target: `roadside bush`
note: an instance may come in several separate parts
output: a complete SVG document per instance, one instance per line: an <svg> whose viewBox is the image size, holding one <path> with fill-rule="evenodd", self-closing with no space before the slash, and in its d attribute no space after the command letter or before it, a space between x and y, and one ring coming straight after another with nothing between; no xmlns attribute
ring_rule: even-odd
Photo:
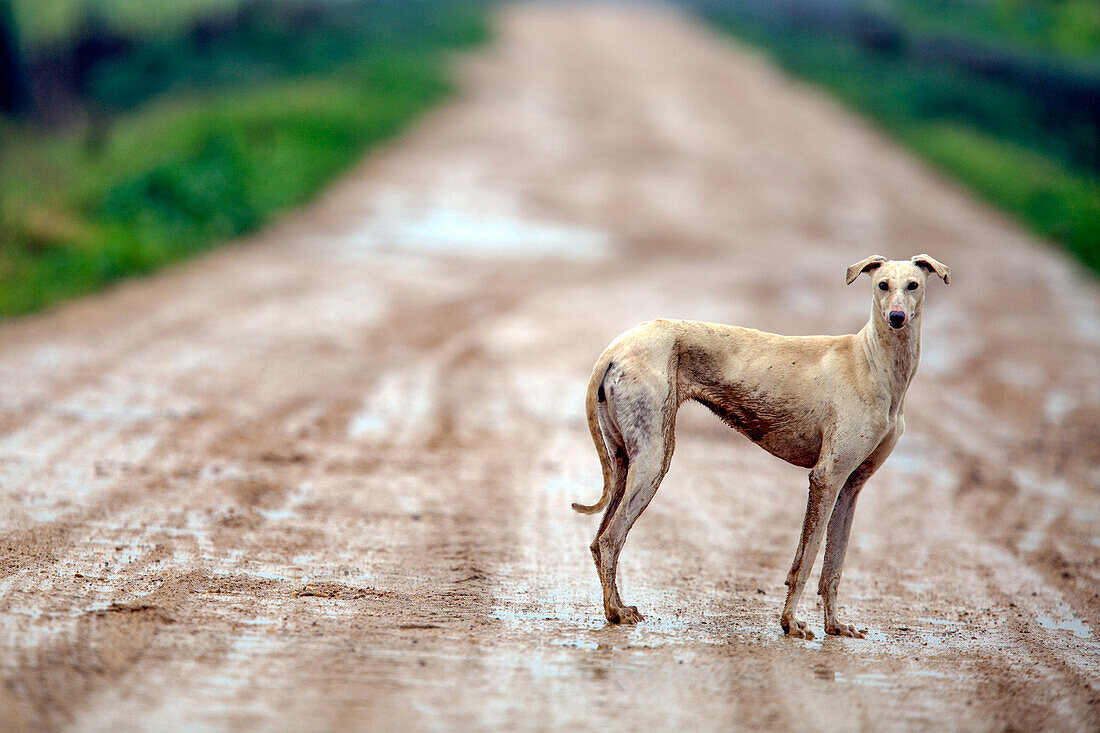
<svg viewBox="0 0 1100 733"><path fill-rule="evenodd" d="M27 313L131 275L144 273L257 228L288 207L301 204L370 146L394 135L451 90L446 61L450 50L483 40L488 34L484 6L460 6L440 1L403 9L401 18L370 30L371 45L358 47L353 57L321 71L276 75L264 82L165 93L127 113L116 115L90 146L86 128L58 135L0 121L0 315ZM291 29L284 28L284 42L292 45Z"/></svg>

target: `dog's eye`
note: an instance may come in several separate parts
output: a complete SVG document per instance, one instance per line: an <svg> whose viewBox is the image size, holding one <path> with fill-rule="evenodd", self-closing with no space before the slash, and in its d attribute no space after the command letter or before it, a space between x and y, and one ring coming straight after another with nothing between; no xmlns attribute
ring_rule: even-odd
<svg viewBox="0 0 1100 733"><path fill-rule="evenodd" d="M884 291L888 290L888 285L886 281L880 281L879 286L878 284L879 289Z"/></svg>
<svg viewBox="0 0 1100 733"><path fill-rule="evenodd" d="M918 287L918 283L914 281L908 284L908 290L916 290Z"/></svg>

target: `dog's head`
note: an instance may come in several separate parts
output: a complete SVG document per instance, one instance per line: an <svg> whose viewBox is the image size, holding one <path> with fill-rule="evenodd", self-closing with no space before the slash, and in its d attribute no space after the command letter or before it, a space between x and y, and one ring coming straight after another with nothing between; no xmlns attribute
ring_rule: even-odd
<svg viewBox="0 0 1100 733"><path fill-rule="evenodd" d="M924 253L913 257L908 261L895 261L876 255L867 258L848 267L846 277L847 284L851 284L861 273L868 272L873 282L874 292L874 312L893 329L902 329L920 315L928 274L933 273L942 278L945 284L950 283L950 268Z"/></svg>

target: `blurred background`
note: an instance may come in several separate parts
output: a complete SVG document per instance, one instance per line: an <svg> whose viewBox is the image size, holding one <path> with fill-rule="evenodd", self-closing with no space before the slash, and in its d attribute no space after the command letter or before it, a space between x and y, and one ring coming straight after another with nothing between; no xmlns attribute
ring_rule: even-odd
<svg viewBox="0 0 1100 733"><path fill-rule="evenodd" d="M411 3L356 0L176 0L155 7L139 0L0 0L0 315L17 315L156 267L257 227L278 211L308 198L373 143L390 136L447 93L450 83L444 52L488 39L487 3L438 0ZM682 4L718 29L750 42L796 75L812 81L868 117L914 151L1097 270L1100 264L1100 4L1094 0L684 0Z"/></svg>
<svg viewBox="0 0 1100 733"><path fill-rule="evenodd" d="M0 315L31 312L60 299L86 293L118 278L144 272L259 226L279 210L303 201L369 146L394 134L450 89L443 51L473 44L487 37L482 4L449 0L414 2L283 0L175 0L153 6L139 0L0 0Z"/></svg>
<svg viewBox="0 0 1100 733"><path fill-rule="evenodd" d="M719 27L762 47L786 69L819 85L876 122L910 148L1037 231L1064 244L1095 271L1100 265L1100 4L1094 0L698 0L691 4Z"/></svg>
<svg viewBox="0 0 1100 733"><path fill-rule="evenodd" d="M1100 730L1100 191L1098 2L1077 0L725 0L488 3L457 0L0 0L0 624L0 729L409 730ZM677 423L676 459L623 554L623 597L648 617L634 629L606 625L589 548L599 518L576 515L569 503L596 501L603 482L583 406L592 363L613 337L647 318L682 318L743 325L783 334L849 334L868 322L871 280L844 285L845 267L874 253L903 259L923 251L952 267L951 284L929 282L919 372L905 398L906 435L860 498L841 591L842 621L871 629L870 639L784 640L777 622L806 503L806 474L736 435L700 405L685 404ZM805 620L823 634L815 578L801 601Z"/></svg>

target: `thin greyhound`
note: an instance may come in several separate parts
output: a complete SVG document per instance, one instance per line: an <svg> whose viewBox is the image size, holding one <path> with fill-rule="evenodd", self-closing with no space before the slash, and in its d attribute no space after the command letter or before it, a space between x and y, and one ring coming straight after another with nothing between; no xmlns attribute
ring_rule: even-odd
<svg viewBox="0 0 1100 733"><path fill-rule="evenodd" d="M643 619L636 606L623 605L616 584L617 561L629 530L654 497L673 455L675 418L680 404L691 399L703 404L731 426L774 455L810 471L808 504L799 544L785 584L789 587L779 625L791 637L812 639L815 633L794 615L827 527L827 542L819 589L824 601L825 633L864 639L865 631L837 620L837 593L856 500L865 482L886 460L904 430L904 399L919 362L921 313L928 273L950 282L950 269L924 253L906 261L890 261L875 255L847 267L846 281L849 285L863 272L871 274L874 298L870 320L858 333L839 336L786 337L750 329L705 322L657 320L644 323L618 337L597 360L587 389L586 412L603 471L603 495L596 505L572 504L576 511L591 514L607 507L591 550L603 588L605 615L611 623L634 623Z"/></svg>

